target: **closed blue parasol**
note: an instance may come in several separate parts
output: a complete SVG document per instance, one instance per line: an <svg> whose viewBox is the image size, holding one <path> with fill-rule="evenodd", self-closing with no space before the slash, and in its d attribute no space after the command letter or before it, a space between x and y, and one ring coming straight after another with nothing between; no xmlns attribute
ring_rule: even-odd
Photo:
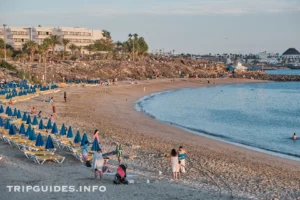
<svg viewBox="0 0 300 200"><path fill-rule="evenodd" d="M60 135L66 136L64 135L66 135L66 131L64 123L63 123L60 130Z"/></svg>
<svg viewBox="0 0 300 200"><path fill-rule="evenodd" d="M81 145L82 147L85 143L85 141L88 141L89 142L88 138L86 133L84 133L84 134L81 141Z"/></svg>
<svg viewBox="0 0 300 200"><path fill-rule="evenodd" d="M30 136L31 130L32 129L30 123L25 133L26 134L24 135L29 137Z"/></svg>
<svg viewBox="0 0 300 200"><path fill-rule="evenodd" d="M23 118L22 117L20 110L18 110L17 117L19 119Z"/></svg>
<svg viewBox="0 0 300 200"><path fill-rule="evenodd" d="M27 120L27 115L25 111L22 118L23 123L24 122L28 121Z"/></svg>
<svg viewBox="0 0 300 200"><path fill-rule="evenodd" d="M46 142L45 149L53 149L54 147L52 139L53 138L49 135Z"/></svg>
<svg viewBox="0 0 300 200"><path fill-rule="evenodd" d="M98 151L99 148L100 150L99 142L98 144L98 140L96 137L93 142L93 144L91 150L94 151Z"/></svg>
<svg viewBox="0 0 300 200"><path fill-rule="evenodd" d="M29 114L27 118L26 124L31 124L31 118Z"/></svg>
<svg viewBox="0 0 300 200"><path fill-rule="evenodd" d="M16 135L16 131L13 124L11 124L10 127L9 131L9 135Z"/></svg>
<svg viewBox="0 0 300 200"><path fill-rule="evenodd" d="M36 130L32 129L29 136L29 140L34 141L35 141L37 137L35 133L35 131Z"/></svg>
<svg viewBox="0 0 300 200"><path fill-rule="evenodd" d="M44 128L43 120L41 118L39 125L39 129L41 130L45 129Z"/></svg>
<svg viewBox="0 0 300 200"><path fill-rule="evenodd" d="M47 124L46 129L52 129L52 124L51 119L49 119Z"/></svg>
<svg viewBox="0 0 300 200"><path fill-rule="evenodd" d="M81 139L80 133L79 130L78 130L74 139L74 143L80 143Z"/></svg>
<svg viewBox="0 0 300 200"><path fill-rule="evenodd" d="M4 109L2 105L1 105L0 109L0 113L4 113Z"/></svg>
<svg viewBox="0 0 300 200"><path fill-rule="evenodd" d="M11 124L9 120L7 120L5 124L5 127L4 128L8 130L10 129L10 126Z"/></svg>
<svg viewBox="0 0 300 200"><path fill-rule="evenodd" d="M14 115L16 118L17 114L17 109L15 108L13 113L13 117Z"/></svg>
<svg viewBox="0 0 300 200"><path fill-rule="evenodd" d="M70 125L67 133L67 138L72 138L73 136L72 127Z"/></svg>
<svg viewBox="0 0 300 200"><path fill-rule="evenodd" d="M13 116L13 113L11 108L9 108L8 111L7 115L9 116Z"/></svg>
<svg viewBox="0 0 300 200"><path fill-rule="evenodd" d="M38 125L38 121L36 115L35 115L33 120L32 125Z"/></svg>
<svg viewBox="0 0 300 200"><path fill-rule="evenodd" d="M26 132L24 123L22 123L20 127L19 134L25 135L25 131Z"/></svg>
<svg viewBox="0 0 300 200"><path fill-rule="evenodd" d="M44 146L44 142L41 134L39 133L36 140L36 146Z"/></svg>
<svg viewBox="0 0 300 200"><path fill-rule="evenodd" d="M54 123L52 129L51 133L53 134L57 134L58 133L58 129L56 123Z"/></svg>
<svg viewBox="0 0 300 200"><path fill-rule="evenodd" d="M3 127L4 125L2 117L0 117L0 127Z"/></svg>
<svg viewBox="0 0 300 200"><path fill-rule="evenodd" d="M5 112L5 114L8 114L8 112L10 108L11 107L7 106Z"/></svg>

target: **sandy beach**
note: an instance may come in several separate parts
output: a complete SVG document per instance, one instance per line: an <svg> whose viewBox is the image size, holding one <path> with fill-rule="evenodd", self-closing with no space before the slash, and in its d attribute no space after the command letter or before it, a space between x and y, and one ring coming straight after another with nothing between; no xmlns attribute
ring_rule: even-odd
<svg viewBox="0 0 300 200"><path fill-rule="evenodd" d="M247 149L194 134L173 126L158 121L135 110L134 103L140 98L153 93L184 88L191 88L224 84L233 84L259 81L240 79L212 79L208 85L206 79L165 79L163 80L139 81L135 84L124 82L111 86L79 87L63 88L60 92L53 95L57 109L57 117L55 121L59 124L72 125L73 130L79 129L81 133L87 132L91 138L93 131L99 129L104 153L111 151L116 147L111 144L117 140L122 141L125 156L124 163L128 164L129 173L138 174L134 184L126 186L116 186L112 184L113 176L105 176L102 182L94 180L92 171L79 162L65 150L58 149L59 154L67 157L63 164L46 163L42 165L38 165L27 159L21 151L13 148L4 142L0 141L0 169L0 194L0 199L40 199L46 197L46 199L80 199L84 198L95 199L231 199L300 199L300 162L281 158ZM81 193L8 193L6 185L27 185L103 185L107 187L107 192ZM182 176L179 181L171 181L170 159L164 156L173 148L177 148L182 144L188 153L187 166L187 173ZM52 109L51 104L44 102L48 96L40 96L30 100L18 103L13 106L22 110L30 110L33 105L38 110L42 110L44 116L50 116ZM111 157L109 163L111 168L116 169L117 162L115 157ZM66 104L63 100L63 94L66 90L68 99ZM161 170L163 175L158 175ZM149 185L145 180L150 180Z"/></svg>

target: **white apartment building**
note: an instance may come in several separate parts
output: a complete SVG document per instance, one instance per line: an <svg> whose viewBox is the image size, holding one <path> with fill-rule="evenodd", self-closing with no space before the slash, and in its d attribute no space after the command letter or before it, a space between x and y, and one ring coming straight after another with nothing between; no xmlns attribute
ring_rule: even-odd
<svg viewBox="0 0 300 200"><path fill-rule="evenodd" d="M16 49L21 49L24 43L30 40L34 41L38 44L42 44L43 40L53 35L57 35L61 40L66 39L70 40L69 44L74 44L79 47L81 47L81 53L85 54L89 52L83 47L93 44L94 41L103 38L103 32L100 30L90 30L85 28L75 27L16 27L9 27L9 26L5 28L5 35L4 32L4 27L0 28L0 38L4 38L7 44L11 45ZM61 51L64 49L63 45L56 45L55 51ZM67 51L71 51L68 49L67 47Z"/></svg>

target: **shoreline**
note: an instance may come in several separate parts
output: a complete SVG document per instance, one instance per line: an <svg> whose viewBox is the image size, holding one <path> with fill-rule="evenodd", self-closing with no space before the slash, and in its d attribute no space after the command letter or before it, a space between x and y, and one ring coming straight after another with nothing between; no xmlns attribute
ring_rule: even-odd
<svg viewBox="0 0 300 200"><path fill-rule="evenodd" d="M298 177L300 177L299 162L281 158L247 149L195 134L153 119L137 111L134 107L134 103L141 97L157 92L185 88L193 88L207 86L207 79L198 79L194 80L178 79L174 81L165 78L164 80L138 81L138 85L131 85L124 82L116 86L84 88L70 88L62 89L60 93L54 94L58 117L56 121L60 126L62 122L75 128L80 128L81 134L86 131L90 138L93 131L98 127L105 152L113 149L112 142L121 139L124 146L124 153L130 156L123 161L128 164L130 170L143 175L147 174L155 182L151 185L153 192L147 185L131 185L136 193L135 187L142 187L142 193L153 195L179 193L174 191L174 187L180 185L192 199L199 199L200 193L204 192L204 197L212 199L220 199L232 196L236 198L258 198L289 197L286 195L300 195L298 189ZM187 172L179 182L174 184L169 182L171 176L169 159L163 156L173 148L183 145L188 153ZM44 114L49 115L51 111L50 105L41 101L44 97L39 97L28 101L17 104L14 106L26 110L34 105L38 110L43 110ZM263 81L241 79L209 79L217 85L227 84L265 82ZM61 174L66 171L62 169L66 164L66 170L70 170L70 165L81 166L76 160L69 156L61 167L51 166L52 168L61 170ZM63 102L63 91L68 91L68 103ZM163 187L157 181L168 182L161 192L158 187ZM31 168L35 163L26 162L24 157L22 161ZM126 197L135 199L134 195L125 193ZM157 177L158 171L163 171L163 177ZM112 157L111 161L114 165L117 161ZM87 172L80 171L82 175L87 176ZM8 174L14 176L8 167ZM212 196L217 192L218 197ZM147 87L144 93L143 87ZM7 147L9 154L11 150Z"/></svg>
<svg viewBox="0 0 300 200"><path fill-rule="evenodd" d="M194 134L197 135L205 137L222 142L233 145L237 146L250 150L254 150L254 151L282 158L296 161L300 161L300 155L294 154L283 153L279 151L271 150L266 148L262 148L249 145L250 144L245 144L233 141L223 139L215 134L206 133L199 130L194 130L188 127L186 127L182 125L173 123L169 121L165 121L157 119L155 116L145 111L142 106L141 103L153 97L154 96L170 92L172 92L184 89L190 89L188 88L179 88L181 89L177 89L160 92L156 92L138 99L134 104L134 108L139 112L157 121L179 128L183 130ZM212 87L226 85L224 84L220 85L220 84L213 86L202 86L207 88ZM252 84L250 83L236 83L239 84ZM229 85L236 85L234 84L226 84ZM253 82L256 83L261 83L259 82Z"/></svg>

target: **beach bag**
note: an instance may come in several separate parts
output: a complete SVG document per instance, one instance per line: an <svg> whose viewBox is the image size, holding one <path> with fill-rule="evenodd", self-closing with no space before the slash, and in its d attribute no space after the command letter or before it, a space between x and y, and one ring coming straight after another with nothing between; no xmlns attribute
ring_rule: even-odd
<svg viewBox="0 0 300 200"><path fill-rule="evenodd" d="M91 162L90 161L86 161L86 167L92 167Z"/></svg>

